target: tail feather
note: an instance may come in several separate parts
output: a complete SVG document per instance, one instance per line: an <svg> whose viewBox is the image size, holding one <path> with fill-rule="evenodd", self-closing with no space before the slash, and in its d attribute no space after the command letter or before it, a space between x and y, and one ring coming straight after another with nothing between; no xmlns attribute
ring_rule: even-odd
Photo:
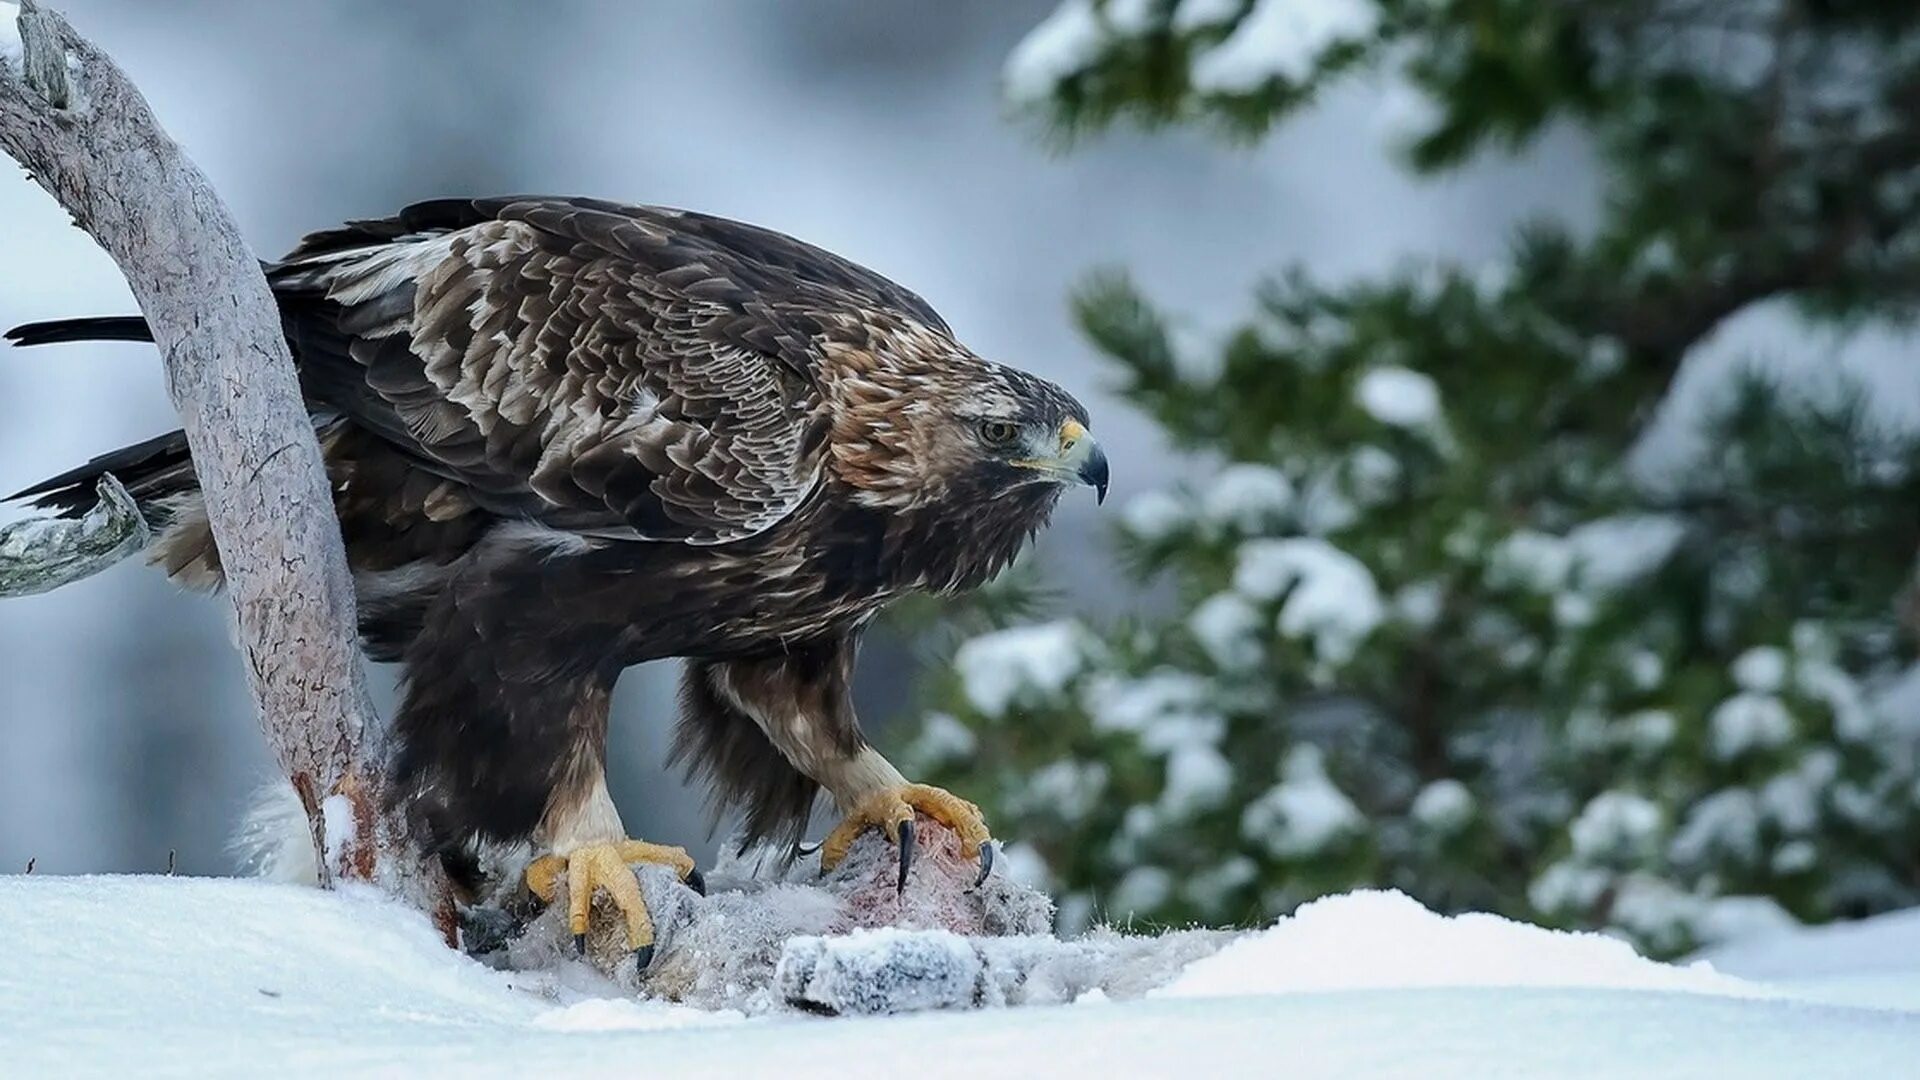
<svg viewBox="0 0 1920 1080"><path fill-rule="evenodd" d="M146 512L152 513L156 503L195 487L185 432L177 430L94 458L85 464L38 483L6 497L6 501L32 500L32 506L55 509L64 515L82 514L94 504L94 484L105 472L114 474Z"/></svg>
<svg viewBox="0 0 1920 1080"><path fill-rule="evenodd" d="M139 316L115 316L66 319L23 324L6 331L5 338L17 347L88 341L124 341L153 342L152 333L144 318Z"/></svg>
<svg viewBox="0 0 1920 1080"><path fill-rule="evenodd" d="M175 431L111 452L6 497L6 501L30 500L35 507L50 508L68 516L83 514L93 505L95 483L104 473L113 473L141 505L143 511L151 515L169 498L192 490L195 485L184 432ZM4 338L19 347L86 341L153 341L147 322L140 315L65 319L24 324L7 331Z"/></svg>

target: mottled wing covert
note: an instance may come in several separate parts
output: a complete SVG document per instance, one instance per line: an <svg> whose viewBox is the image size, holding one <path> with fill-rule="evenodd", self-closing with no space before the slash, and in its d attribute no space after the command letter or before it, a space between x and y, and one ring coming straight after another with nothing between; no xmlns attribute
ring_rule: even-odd
<svg viewBox="0 0 1920 1080"><path fill-rule="evenodd" d="M282 305L307 392L415 458L422 467L465 485L480 506L590 535L709 544L749 537L786 517L818 482L828 426L816 376L817 291L842 285L793 272L794 260L832 260L828 271L859 268L773 233L672 211L571 200L501 199L420 204L397 217L317 234L268 272ZM784 244L771 258L753 244Z"/></svg>

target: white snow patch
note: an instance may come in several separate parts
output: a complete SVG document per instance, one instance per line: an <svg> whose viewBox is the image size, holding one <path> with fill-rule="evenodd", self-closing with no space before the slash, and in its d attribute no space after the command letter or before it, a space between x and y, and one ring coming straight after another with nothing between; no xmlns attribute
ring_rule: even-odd
<svg viewBox="0 0 1920 1080"><path fill-rule="evenodd" d="M1538 593L1556 593L1568 583L1574 563L1574 553L1563 538L1531 529L1518 529L1494 546L1489 558L1489 575L1495 584L1524 587Z"/></svg>
<svg viewBox="0 0 1920 1080"><path fill-rule="evenodd" d="M343 862L348 846L354 839L356 827L352 802L346 795L337 793L327 797L321 803L323 847L329 864L337 866Z"/></svg>
<svg viewBox="0 0 1920 1080"><path fill-rule="evenodd" d="M1172 821L1179 821L1222 804L1230 790L1233 777L1232 767L1221 753L1211 745L1195 743L1176 748L1167 756L1163 788L1157 807L1160 817Z"/></svg>
<svg viewBox="0 0 1920 1080"><path fill-rule="evenodd" d="M1395 616L1406 625L1422 630L1431 628L1439 619L1443 612L1446 596L1444 586L1436 581L1422 581L1403 586L1394 596L1393 604Z"/></svg>
<svg viewBox="0 0 1920 1080"><path fill-rule="evenodd" d="M1399 891L1362 891L1307 903L1269 929L1249 936L1193 964L1153 996L1184 998L1397 987L1572 987L1659 991L1751 997L1769 996L1764 988L1720 974L1704 963L1681 968L1642 958L1625 942L1598 934L1567 933L1521 924L1490 914L1438 915Z"/></svg>
<svg viewBox="0 0 1920 1080"><path fill-rule="evenodd" d="M1326 774L1321 753L1316 747L1304 745L1292 748L1283 767L1281 782L1244 808L1240 831L1248 840L1263 844L1273 855L1283 858L1307 858L1320 854L1361 830L1365 822L1357 808Z"/></svg>
<svg viewBox="0 0 1920 1080"><path fill-rule="evenodd" d="M1827 660L1802 658L1794 667L1794 680L1799 690L1812 698L1826 703L1831 713L1835 734L1843 741L1855 743L1877 742L1882 732L1878 714L1909 719L1920 716L1920 697L1903 701L1899 697L1904 687L1907 691L1920 690L1920 682L1913 678L1920 666L1884 687L1873 706L1869 705L1857 681L1837 665Z"/></svg>
<svg viewBox="0 0 1920 1080"><path fill-rule="evenodd" d="M1147 543L1155 543L1174 536L1184 528L1190 519L1188 507L1177 497L1165 491L1149 491L1129 499L1122 511L1122 526L1135 538Z"/></svg>
<svg viewBox="0 0 1920 1080"><path fill-rule="evenodd" d="M1164 905L1173 894L1173 877L1166 869L1157 866L1142 865L1130 868L1122 877L1109 896L1108 904L1110 916L1122 922L1133 916L1146 914Z"/></svg>
<svg viewBox="0 0 1920 1080"><path fill-rule="evenodd" d="M920 733L913 742L910 753L913 758L925 764L936 764L966 761L976 753L978 740L973 731L950 714L942 712L934 712L925 717Z"/></svg>
<svg viewBox="0 0 1920 1080"><path fill-rule="evenodd" d="M1015 704L1042 704L1057 697L1084 667L1087 633L1076 621L1059 622L1010 628L971 638L956 651L954 662L969 701L986 715L1000 719Z"/></svg>
<svg viewBox="0 0 1920 1080"><path fill-rule="evenodd" d="M1344 475L1348 491L1357 502L1369 506L1378 505L1393 495L1401 479L1403 472L1400 462L1392 453L1381 447L1369 444L1357 447L1347 455L1344 466Z"/></svg>
<svg viewBox="0 0 1920 1080"><path fill-rule="evenodd" d="M1425 428L1437 425L1441 417L1441 399L1437 386L1429 376L1398 365L1385 365L1370 369L1362 375L1354 390L1355 402L1372 417L1382 423L1401 428Z"/></svg>
<svg viewBox="0 0 1920 1080"><path fill-rule="evenodd" d="M1724 896L1706 901L1703 911L1695 921L1695 929L1698 936L1708 942L1723 942L1745 940L1774 935L1799 929L1802 924L1770 897L1756 896Z"/></svg>
<svg viewBox="0 0 1920 1080"><path fill-rule="evenodd" d="M729 1026L746 1020L744 1015L734 1010L705 1010L662 1002L644 1001L616 998L592 998L552 1009L535 1017L532 1022L534 1027L544 1030L564 1032L652 1031Z"/></svg>
<svg viewBox="0 0 1920 1080"><path fill-rule="evenodd" d="M1684 866L1707 866L1717 858L1727 858L1742 862L1751 862L1759 857L1761 816L1758 802L1752 792L1741 788L1730 788L1712 793L1689 809L1669 848L1670 858Z"/></svg>
<svg viewBox="0 0 1920 1080"><path fill-rule="evenodd" d="M1496 584L1520 585L1540 593L1559 593L1572 587L1584 592L1611 593L1656 571L1672 554L1685 534L1684 524L1666 515L1641 514L1604 518L1583 524L1563 537L1528 529L1517 530L1495 546L1489 565Z"/></svg>
<svg viewBox="0 0 1920 1080"><path fill-rule="evenodd" d="M1648 753L1662 750L1672 742L1678 731L1678 722L1670 711L1658 709L1645 709L1629 714L1620 721L1620 736L1627 745L1637 750Z"/></svg>
<svg viewBox="0 0 1920 1080"><path fill-rule="evenodd" d="M1629 792L1615 790L1604 792L1590 800L1570 826L1569 833L1574 854L1590 861L1639 857L1650 849L1659 832L1662 818L1659 807L1645 797Z"/></svg>
<svg viewBox="0 0 1920 1080"><path fill-rule="evenodd" d="M1789 667L1787 654L1781 648L1770 646L1756 646L1742 653L1734 662L1731 670L1735 680L1743 690L1763 694L1777 694L1784 686Z"/></svg>
<svg viewBox="0 0 1920 1080"><path fill-rule="evenodd" d="M1136 678L1105 676L1090 680L1082 699L1095 730L1135 734L1146 751L1165 754L1183 746L1216 744L1224 732L1225 721L1208 702L1212 686L1209 680L1193 673L1163 668Z"/></svg>
<svg viewBox="0 0 1920 1080"><path fill-rule="evenodd" d="M1181 0L1173 16L1171 25L1174 30L1183 33L1228 22L1240 14L1243 0Z"/></svg>
<svg viewBox="0 0 1920 1080"><path fill-rule="evenodd" d="M1225 671L1243 671L1256 667L1264 655L1258 638L1261 622L1258 611L1244 598L1232 592L1223 592L1210 597L1198 604L1188 619L1188 627L1213 663Z"/></svg>
<svg viewBox="0 0 1920 1080"><path fill-rule="evenodd" d="M1048 17L1026 35L1010 54L1003 71L1004 91L1013 102L1024 104L1039 102L1050 96L1062 82L1078 74L1098 61L1106 46L1106 34L1091 0L1065 0Z"/></svg>
<svg viewBox="0 0 1920 1080"><path fill-rule="evenodd" d="M1658 688L1666 674L1666 663L1659 654L1647 648L1637 647L1629 650L1622 664L1633 688L1644 691L1650 691Z"/></svg>
<svg viewBox="0 0 1920 1080"><path fill-rule="evenodd" d="M1728 698L1715 708L1709 719L1711 744L1714 755L1721 760L1732 760L1754 751L1783 745L1794 737L1794 727L1792 715L1779 699L1769 694L1745 692Z"/></svg>
<svg viewBox="0 0 1920 1080"><path fill-rule="evenodd" d="M1294 82L1304 81L1322 55L1334 45L1372 35L1377 23L1377 12L1370 0L1261 0L1224 41L1200 54L1192 64L1191 81L1194 88L1211 93L1248 93L1259 90L1270 80L1278 76Z"/></svg>
<svg viewBox="0 0 1920 1080"><path fill-rule="evenodd" d="M1565 539L1583 589L1612 592L1641 579L1656 570L1672 556L1686 532L1686 525L1674 516L1658 514L1626 514L1589 521L1571 531Z"/></svg>
<svg viewBox="0 0 1920 1080"><path fill-rule="evenodd" d="M625 1000L589 1005L595 995L540 974L494 972L443 948L423 917L366 894L205 879L0 877L0 924L9 928L0 973L0 1039L9 1076L294 1076L387 1074L515 1077L669 1070L690 1075L756 1076L775 1062L785 1080L844 1080L849 1068L935 1080L1005 1074L1267 1076L1279 1061L1304 1076L1621 1076L1898 1076L1920 1059L1920 1024L1896 1009L1920 1009L1920 911L1768 937L1708 954L1726 973L1767 980L1776 997L1701 967L1671 967L1640 960L1616 940L1546 931L1482 915L1441 918L1402 898L1372 894L1326 898L1177 975L1166 997L1144 1000L1111 985L1086 1008L1004 1008L827 1021L809 1017L750 1020ZM1078 892L1062 898L1062 921L1085 924L1088 900Z"/></svg>
<svg viewBox="0 0 1920 1080"><path fill-rule="evenodd" d="M1428 783L1416 796L1410 808L1411 817L1422 827L1439 834L1450 834L1458 831L1472 820L1475 809L1475 800L1466 785L1456 779L1444 778Z"/></svg>
<svg viewBox="0 0 1920 1080"><path fill-rule="evenodd" d="M1014 804L1025 813L1055 816L1069 822L1081 821L1095 808L1106 789L1108 772L1104 764L1094 761L1057 760L1035 769L1028 775L1022 788L1014 797Z"/></svg>
<svg viewBox="0 0 1920 1080"><path fill-rule="evenodd" d="M1160 5L1159 0L1106 0L1099 12L1113 31L1126 36L1139 36L1153 29L1157 22L1156 15Z"/></svg>
<svg viewBox="0 0 1920 1080"><path fill-rule="evenodd" d="M1386 613L1371 573L1359 560L1318 537L1255 540L1240 546L1234 578L1235 589L1252 598L1271 602L1285 596L1278 619L1278 631L1290 638L1312 638L1317 656L1332 664L1344 663L1384 619Z"/></svg>
<svg viewBox="0 0 1920 1080"><path fill-rule="evenodd" d="M1285 475L1270 466L1250 463L1236 463L1225 468L1208 488L1202 499L1202 512L1210 522L1247 533L1253 533L1277 522L1289 511L1295 500L1295 489Z"/></svg>

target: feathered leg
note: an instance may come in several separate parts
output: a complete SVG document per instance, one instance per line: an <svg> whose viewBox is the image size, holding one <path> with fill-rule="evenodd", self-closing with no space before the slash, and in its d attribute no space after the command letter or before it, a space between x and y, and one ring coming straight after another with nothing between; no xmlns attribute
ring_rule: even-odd
<svg viewBox="0 0 1920 1080"><path fill-rule="evenodd" d="M829 871L843 858L860 831L877 826L900 847L900 888L904 888L914 855L914 816L920 812L946 825L959 837L964 856L980 860L982 881L991 868L992 851L988 829L977 806L940 788L911 783L862 737L851 702L850 681L858 638L849 636L789 647L768 657L690 665L684 702L715 710L715 714L683 716L683 723L721 724L733 716L750 718L777 753L833 796L845 818L822 844L822 868ZM726 769L756 767L760 759L738 754L735 759L702 762L706 769L720 775L720 788L749 789L749 783L727 784Z"/></svg>
<svg viewBox="0 0 1920 1080"><path fill-rule="evenodd" d="M541 900L553 900L563 875L568 883L571 929L585 935L592 896L603 888L625 918L629 947L649 958L654 927L629 864L648 861L674 866L684 879L694 879L692 861L683 850L630 840L606 789L603 767L611 690L620 667L609 660L612 635L566 602L575 577L565 559L528 560L485 546L446 581L424 609L420 628L408 646L405 698L395 720L394 793L453 872L472 868L468 854L475 842L530 843L541 856L527 870L528 886Z"/></svg>

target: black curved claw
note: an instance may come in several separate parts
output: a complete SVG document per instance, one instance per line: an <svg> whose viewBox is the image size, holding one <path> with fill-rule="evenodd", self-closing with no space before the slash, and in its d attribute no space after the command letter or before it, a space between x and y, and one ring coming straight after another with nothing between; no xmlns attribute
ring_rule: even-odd
<svg viewBox="0 0 1920 1080"><path fill-rule="evenodd" d="M696 868L692 868L684 879L685 884L702 897L707 895L707 887L704 875Z"/></svg>
<svg viewBox="0 0 1920 1080"><path fill-rule="evenodd" d="M583 933L573 935L576 957L584 957L586 952L586 935Z"/></svg>
<svg viewBox="0 0 1920 1080"><path fill-rule="evenodd" d="M650 966L655 953L655 944L649 943L634 950L634 955L636 962L636 973L644 973Z"/></svg>
<svg viewBox="0 0 1920 1080"><path fill-rule="evenodd" d="M987 879L991 873L994 861L994 850L993 843L989 840L982 843L979 857L980 871L972 887L978 889Z"/></svg>
<svg viewBox="0 0 1920 1080"><path fill-rule="evenodd" d="M911 819L900 823L898 827L899 869L897 893L903 893L915 853L915 824Z"/></svg>

